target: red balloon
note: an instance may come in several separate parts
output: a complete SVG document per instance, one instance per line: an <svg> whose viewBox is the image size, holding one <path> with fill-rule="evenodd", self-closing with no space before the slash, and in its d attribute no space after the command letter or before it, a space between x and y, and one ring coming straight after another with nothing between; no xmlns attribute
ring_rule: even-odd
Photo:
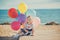
<svg viewBox="0 0 60 40"><path fill-rule="evenodd" d="M10 8L8 11L8 13L9 17L14 18L16 18L18 15L18 13L16 9L14 8Z"/></svg>
<svg viewBox="0 0 60 40"><path fill-rule="evenodd" d="M19 30L20 28L20 22L15 21L11 23L11 28L14 30Z"/></svg>

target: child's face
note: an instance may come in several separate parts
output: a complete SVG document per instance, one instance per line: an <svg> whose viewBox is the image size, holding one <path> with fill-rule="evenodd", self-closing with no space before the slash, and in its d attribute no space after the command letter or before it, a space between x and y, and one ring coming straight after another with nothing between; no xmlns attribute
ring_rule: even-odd
<svg viewBox="0 0 60 40"><path fill-rule="evenodd" d="M26 18L28 19L27 20L27 21L29 25L32 21L30 16Z"/></svg>

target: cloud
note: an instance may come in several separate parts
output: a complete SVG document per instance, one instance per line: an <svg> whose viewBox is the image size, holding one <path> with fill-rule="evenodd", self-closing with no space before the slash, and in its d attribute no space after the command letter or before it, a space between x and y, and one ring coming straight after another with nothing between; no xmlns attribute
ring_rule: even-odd
<svg viewBox="0 0 60 40"><path fill-rule="evenodd" d="M41 9L49 8L47 9L54 8L60 8L60 0L0 0L0 6L1 4L0 9L8 9L12 7L13 7L17 9L18 8L18 4L22 2L25 2L27 5L29 9L38 9L36 8Z"/></svg>
<svg viewBox="0 0 60 40"><path fill-rule="evenodd" d="M60 2L60 0L51 0L55 2Z"/></svg>

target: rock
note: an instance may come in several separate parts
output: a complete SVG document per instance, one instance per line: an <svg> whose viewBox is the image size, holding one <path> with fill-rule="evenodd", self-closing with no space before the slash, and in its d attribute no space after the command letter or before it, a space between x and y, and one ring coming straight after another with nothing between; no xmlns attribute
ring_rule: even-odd
<svg viewBox="0 0 60 40"><path fill-rule="evenodd" d="M44 25L60 25L58 23L54 22L49 22L51 23L47 23Z"/></svg>
<svg viewBox="0 0 60 40"><path fill-rule="evenodd" d="M10 25L10 23L6 22L4 23L0 23L0 25Z"/></svg>

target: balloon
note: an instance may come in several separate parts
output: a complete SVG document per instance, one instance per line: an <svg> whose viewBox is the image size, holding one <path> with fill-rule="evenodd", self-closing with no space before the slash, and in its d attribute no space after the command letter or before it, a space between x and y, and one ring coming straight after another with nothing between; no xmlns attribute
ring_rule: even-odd
<svg viewBox="0 0 60 40"><path fill-rule="evenodd" d="M18 15L20 15L20 11L18 9Z"/></svg>
<svg viewBox="0 0 60 40"><path fill-rule="evenodd" d="M26 15L22 14L20 14L20 16L19 14L17 18L20 23L24 23L26 20Z"/></svg>
<svg viewBox="0 0 60 40"><path fill-rule="evenodd" d="M21 28L24 28L26 26L22 25L21 24Z"/></svg>
<svg viewBox="0 0 60 40"><path fill-rule="evenodd" d="M31 9L28 9L26 13L26 16L29 16L36 17L36 11Z"/></svg>
<svg viewBox="0 0 60 40"><path fill-rule="evenodd" d="M20 28L20 22L15 21L11 23L11 28L14 30L19 30Z"/></svg>
<svg viewBox="0 0 60 40"><path fill-rule="evenodd" d="M9 17L14 18L16 18L18 15L18 13L16 9L14 8L10 8L8 11L8 13Z"/></svg>
<svg viewBox="0 0 60 40"><path fill-rule="evenodd" d="M40 18L39 17L35 17L33 20L33 24L36 26L39 26L40 24Z"/></svg>
<svg viewBox="0 0 60 40"><path fill-rule="evenodd" d="M25 13L27 10L27 5L25 3L21 3L18 5L18 9L21 13Z"/></svg>

